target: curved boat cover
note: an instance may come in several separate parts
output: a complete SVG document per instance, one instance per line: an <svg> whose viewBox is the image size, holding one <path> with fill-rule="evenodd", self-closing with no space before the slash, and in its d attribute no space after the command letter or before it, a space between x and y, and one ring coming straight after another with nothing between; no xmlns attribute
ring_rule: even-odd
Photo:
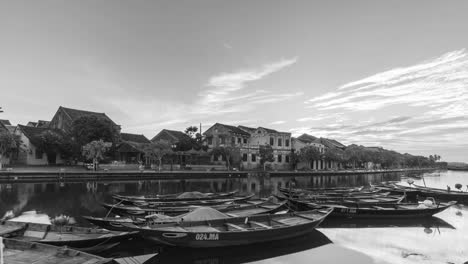
<svg viewBox="0 0 468 264"><path fill-rule="evenodd" d="M202 193L200 192L194 191L192 192L185 192L177 196L177 198L185 199L190 198L204 198L208 196L207 194Z"/></svg>
<svg viewBox="0 0 468 264"><path fill-rule="evenodd" d="M217 210L210 207L200 207L188 213L182 217L183 222L184 221L201 221L218 219L229 218L229 216Z"/></svg>

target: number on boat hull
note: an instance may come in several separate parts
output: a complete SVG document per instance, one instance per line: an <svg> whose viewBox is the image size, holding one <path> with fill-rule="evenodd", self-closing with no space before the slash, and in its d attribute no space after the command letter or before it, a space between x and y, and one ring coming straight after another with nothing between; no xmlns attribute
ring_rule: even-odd
<svg viewBox="0 0 468 264"><path fill-rule="evenodd" d="M195 235L195 239L198 240L219 240L219 234L215 233L198 233Z"/></svg>

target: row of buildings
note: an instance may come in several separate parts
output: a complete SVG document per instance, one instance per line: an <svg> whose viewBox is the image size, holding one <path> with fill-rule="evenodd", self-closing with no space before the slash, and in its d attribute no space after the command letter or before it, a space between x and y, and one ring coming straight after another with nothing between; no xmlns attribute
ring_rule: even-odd
<svg viewBox="0 0 468 264"><path fill-rule="evenodd" d="M190 140L190 136L180 131L163 129L150 140L143 135L120 132L122 128L109 118L107 114L68 108L61 106L50 121L40 120L36 122L30 122L25 125L18 125L14 126L7 120L0 120L0 128L21 137L23 146L16 156L11 156L10 163L22 165L40 165L61 164L65 163L58 153L54 155L43 153L37 148L37 136L48 130L59 131L64 134L70 132L73 121L83 116L94 116L108 120L114 125L119 135L119 140L116 147L116 159L125 163L137 163L144 160L144 154L143 147L151 142L164 142L173 146L185 140ZM217 123L203 132L203 144L208 148L207 152L191 150L191 154L202 155L210 155L210 151L218 147L234 147L240 150L240 169L257 169L260 165L259 151L261 145L270 145L273 150L274 161L269 163L270 168L280 170L291 169L291 154L306 146L314 146L323 154L327 148L344 149L346 146L332 139L319 138L306 134L296 137L292 137L291 133L278 131L270 128L238 126ZM338 168L342 165L331 161L317 160L310 163L298 163L297 169L305 167L312 169L321 169ZM221 157L211 155L208 159L209 163L215 165L225 165L226 161Z"/></svg>

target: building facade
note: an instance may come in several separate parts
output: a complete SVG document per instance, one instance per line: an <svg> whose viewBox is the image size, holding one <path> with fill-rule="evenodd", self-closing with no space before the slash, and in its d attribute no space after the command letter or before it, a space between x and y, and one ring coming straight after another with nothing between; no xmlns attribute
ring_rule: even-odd
<svg viewBox="0 0 468 264"><path fill-rule="evenodd" d="M59 153L49 153L49 155L42 151L38 147L38 137L42 133L50 129L47 128L42 128L26 126L18 125L14 133L19 136L22 142L22 148L19 150L18 155L15 159L15 164L26 165L46 165L63 164L64 162L61 157Z"/></svg>

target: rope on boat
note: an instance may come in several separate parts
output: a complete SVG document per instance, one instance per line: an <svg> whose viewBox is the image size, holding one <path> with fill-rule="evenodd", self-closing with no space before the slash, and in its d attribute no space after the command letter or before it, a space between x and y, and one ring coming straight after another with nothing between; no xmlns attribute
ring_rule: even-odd
<svg viewBox="0 0 468 264"><path fill-rule="evenodd" d="M106 218L109 216L114 207L122 203L123 201L122 199L121 201L117 203L112 205L105 217Z"/></svg>

